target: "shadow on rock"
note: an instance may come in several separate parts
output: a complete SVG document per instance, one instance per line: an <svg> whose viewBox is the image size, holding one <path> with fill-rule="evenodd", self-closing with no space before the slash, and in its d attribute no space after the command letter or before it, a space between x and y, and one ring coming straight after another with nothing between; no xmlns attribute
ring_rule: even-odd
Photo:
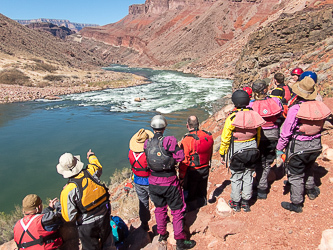
<svg viewBox="0 0 333 250"><path fill-rule="evenodd" d="M221 194L222 194L224 190L227 186L231 184L231 181L229 180L224 180L224 181L221 186L217 187L213 192L211 196L208 200L208 203L215 203L216 201L216 197L217 197Z"/></svg>

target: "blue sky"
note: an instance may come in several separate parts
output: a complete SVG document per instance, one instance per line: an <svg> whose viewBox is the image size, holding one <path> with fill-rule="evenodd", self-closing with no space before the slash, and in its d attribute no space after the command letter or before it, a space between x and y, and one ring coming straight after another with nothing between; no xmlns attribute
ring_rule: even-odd
<svg viewBox="0 0 333 250"><path fill-rule="evenodd" d="M12 19L20 19L24 20L41 18L60 19L65 19L72 22L81 23L97 24L102 25L117 22L128 14L128 7L133 4L143 4L146 0L80 0L82 1L74 0L59 0L55 1L41 0L0 0L0 13Z"/></svg>

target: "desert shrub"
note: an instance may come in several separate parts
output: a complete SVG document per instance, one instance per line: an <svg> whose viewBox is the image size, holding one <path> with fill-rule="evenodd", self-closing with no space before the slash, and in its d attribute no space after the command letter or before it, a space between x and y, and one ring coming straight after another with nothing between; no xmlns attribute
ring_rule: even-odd
<svg viewBox="0 0 333 250"><path fill-rule="evenodd" d="M30 78L27 76L21 71L17 69L5 69L1 71L0 72L0 83L4 84L17 85L28 85L30 81Z"/></svg>
<svg viewBox="0 0 333 250"><path fill-rule="evenodd" d="M35 71L44 71L52 73L53 72L57 70L58 68L50 64L44 63L44 62L40 60L41 61L36 61L35 64L29 64L25 66L25 68Z"/></svg>
<svg viewBox="0 0 333 250"><path fill-rule="evenodd" d="M113 176L110 177L111 183L112 186L117 185L118 185L124 181L125 180L130 178L132 173L130 168L124 168L121 170L116 169L116 170L113 175Z"/></svg>
<svg viewBox="0 0 333 250"><path fill-rule="evenodd" d="M47 76L43 77L44 80L51 81L61 81L66 78L68 78L67 76L61 75L45 75Z"/></svg>
<svg viewBox="0 0 333 250"><path fill-rule="evenodd" d="M9 241L13 239L13 228L16 222L23 217L23 216L21 208L22 207L16 206L14 211L9 214L5 214L4 212L0 212L0 245Z"/></svg>

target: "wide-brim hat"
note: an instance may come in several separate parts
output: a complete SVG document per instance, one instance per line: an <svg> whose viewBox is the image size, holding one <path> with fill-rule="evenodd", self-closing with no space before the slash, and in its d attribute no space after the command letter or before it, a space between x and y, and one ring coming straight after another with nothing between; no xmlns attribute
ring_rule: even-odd
<svg viewBox="0 0 333 250"><path fill-rule="evenodd" d="M130 140L129 144L129 148L134 152L143 152L144 150L144 142L148 139L153 137L155 135L150 130L146 130L142 128L135 134L134 134Z"/></svg>
<svg viewBox="0 0 333 250"><path fill-rule="evenodd" d="M292 92L299 96L300 97L306 100L316 100L314 99L318 96L317 87L314 80L313 79L309 77L306 77L300 81L295 83L292 87Z"/></svg>
<svg viewBox="0 0 333 250"><path fill-rule="evenodd" d="M74 156L70 153L64 153L59 159L59 163L57 166L57 172L62 175L63 175L64 178L69 178L76 175L83 169L84 165L84 163L80 161L80 156L78 155Z"/></svg>

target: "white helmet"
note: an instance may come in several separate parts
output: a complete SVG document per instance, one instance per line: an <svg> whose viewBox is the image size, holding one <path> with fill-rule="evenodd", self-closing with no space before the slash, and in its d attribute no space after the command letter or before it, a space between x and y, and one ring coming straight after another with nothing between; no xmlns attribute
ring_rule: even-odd
<svg viewBox="0 0 333 250"><path fill-rule="evenodd" d="M151 127L154 129L162 129L166 127L168 125L166 120L164 116L160 115L155 115L151 120Z"/></svg>

